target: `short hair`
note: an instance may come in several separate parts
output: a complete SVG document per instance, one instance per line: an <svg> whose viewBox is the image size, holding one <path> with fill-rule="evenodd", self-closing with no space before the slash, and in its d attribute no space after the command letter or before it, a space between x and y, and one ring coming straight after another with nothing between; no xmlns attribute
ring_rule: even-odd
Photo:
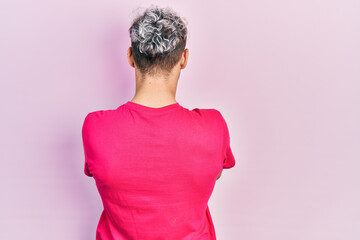
<svg viewBox="0 0 360 240"><path fill-rule="evenodd" d="M169 73L180 59L183 51L185 49L188 31L186 26L187 22L186 19L182 19L178 14L169 7L161 8L155 5L152 5L148 8L145 11L134 19L129 31L134 60L141 73L146 74L154 74L158 70L167 73Z"/></svg>

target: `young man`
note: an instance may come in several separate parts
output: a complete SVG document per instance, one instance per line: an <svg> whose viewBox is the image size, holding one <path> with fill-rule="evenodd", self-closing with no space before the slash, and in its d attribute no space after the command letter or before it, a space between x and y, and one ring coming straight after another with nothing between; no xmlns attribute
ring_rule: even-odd
<svg viewBox="0 0 360 240"><path fill-rule="evenodd" d="M85 174L94 178L104 206L96 231L96 240L216 240L215 230L208 206L208 202L216 181L221 176L223 168L232 168L236 163L230 147L230 137L227 125L220 112L215 109L201 109L197 108L190 110L180 105L175 99L177 85L181 70L185 68L188 60L189 50L185 49L187 33L187 29L183 20L175 12L168 8L150 7L141 15L136 18L130 28L131 45L128 49L128 62L135 69L136 91L134 98L115 109L94 111L86 115L83 125L82 134L85 156Z"/></svg>

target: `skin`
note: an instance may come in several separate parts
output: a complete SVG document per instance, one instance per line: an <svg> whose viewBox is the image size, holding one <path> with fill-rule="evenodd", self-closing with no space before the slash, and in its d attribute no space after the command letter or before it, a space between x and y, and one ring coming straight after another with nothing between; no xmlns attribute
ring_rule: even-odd
<svg viewBox="0 0 360 240"><path fill-rule="evenodd" d="M136 89L135 94L131 101L142 105L150 107L157 108L165 106L172 104L177 103L176 98L175 100L177 86L180 75L181 70L185 68L188 60L189 51L186 47L183 52L179 61L173 68L169 74L165 74L160 71L157 71L156 74L150 75L142 74L135 63L133 58L132 47L130 46L127 51L127 55L128 61L131 67L135 68ZM218 180L221 177L222 169L217 178Z"/></svg>

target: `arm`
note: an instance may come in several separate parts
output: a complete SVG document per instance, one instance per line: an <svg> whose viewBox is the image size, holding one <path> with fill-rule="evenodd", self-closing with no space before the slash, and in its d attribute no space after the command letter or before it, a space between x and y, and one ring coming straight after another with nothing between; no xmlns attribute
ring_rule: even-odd
<svg viewBox="0 0 360 240"><path fill-rule="evenodd" d="M222 169L217 177L216 181L217 180L221 177L221 176L223 169Z"/></svg>

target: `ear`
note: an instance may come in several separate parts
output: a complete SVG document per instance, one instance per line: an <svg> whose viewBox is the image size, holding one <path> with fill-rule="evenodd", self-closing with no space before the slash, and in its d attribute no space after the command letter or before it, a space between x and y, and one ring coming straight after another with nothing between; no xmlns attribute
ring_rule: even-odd
<svg viewBox="0 0 360 240"><path fill-rule="evenodd" d="M180 69L184 69L186 67L188 59L189 51L189 49L185 48L182 54L182 56L180 62Z"/></svg>
<svg viewBox="0 0 360 240"><path fill-rule="evenodd" d="M135 68L135 64L132 53L132 47L130 46L127 51L127 55L128 61L131 67L132 66L134 68Z"/></svg>

